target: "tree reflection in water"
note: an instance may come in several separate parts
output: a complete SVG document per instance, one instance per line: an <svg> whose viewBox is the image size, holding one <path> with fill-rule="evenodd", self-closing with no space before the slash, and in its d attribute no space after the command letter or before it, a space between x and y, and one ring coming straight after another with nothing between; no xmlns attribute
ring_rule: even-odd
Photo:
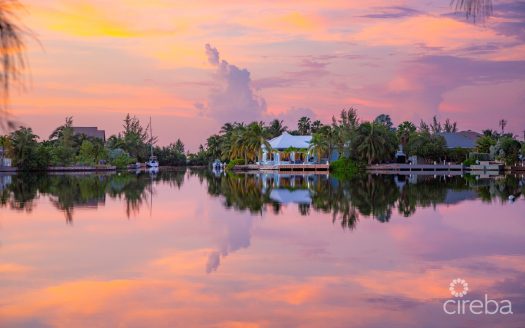
<svg viewBox="0 0 525 328"><path fill-rule="evenodd" d="M493 201L508 202L510 196L520 197L525 191L525 179L512 175L487 179L470 176L449 176L445 175L427 176L380 175L364 174L348 180L339 180L326 175L267 174L231 174L215 175L207 171L194 171L190 173L207 180L209 194L216 197L223 197L225 206L240 211L248 211L252 213L261 213L266 210L270 210L277 214L281 213L281 205L296 204L301 215L310 215L311 210L331 214L333 223L339 222L344 229L355 229L360 216L373 218L381 222L388 222L395 210L404 217L410 217L415 213L417 208L434 207L439 204L453 204L466 200L479 198L487 202Z"/></svg>
<svg viewBox="0 0 525 328"><path fill-rule="evenodd" d="M488 179L483 179L472 176L421 176L363 175L347 180L338 180L328 175L304 175L271 173L249 174L215 174L207 170L197 170L189 169L186 177L186 170L167 171L152 175L143 172L138 174L130 172L114 174L61 175L24 174L8 176L0 176L0 198L1 206L17 210L32 211L35 199L41 196L47 196L55 207L64 212L68 223L73 221L74 209L80 207L96 207L105 205L106 197L125 200L127 218L135 214L154 197L154 184L161 183L180 190L186 178L197 178L201 184L205 184L209 195L221 199L224 207L238 211L246 211L252 214L261 215L268 210L278 215L282 212L282 207L292 204L297 207L300 214L308 217L313 211L330 214L334 223L338 222L345 229L355 229L360 217L370 217L382 222L388 222L395 210L406 218L412 216L418 208L433 207L439 204L452 204L465 200L478 198L485 202L509 202L509 195L518 198L525 193L525 179L512 175Z"/></svg>
<svg viewBox="0 0 525 328"><path fill-rule="evenodd" d="M125 213L128 218L133 214L137 214L142 206L148 203L154 192L152 185L159 182L167 183L180 189L184 180L185 171L173 171L157 175L150 175L144 172L138 174L129 172L114 174L93 174L73 175L69 174L57 175L35 174L22 174L9 176L9 183L3 184L3 188L0 192L0 198L1 206L17 210L32 211L34 205L33 201L40 196L48 196L52 204L58 209L64 212L67 223L73 223L74 208L95 208L99 206L104 206L107 197L115 199L124 199L126 207Z"/></svg>

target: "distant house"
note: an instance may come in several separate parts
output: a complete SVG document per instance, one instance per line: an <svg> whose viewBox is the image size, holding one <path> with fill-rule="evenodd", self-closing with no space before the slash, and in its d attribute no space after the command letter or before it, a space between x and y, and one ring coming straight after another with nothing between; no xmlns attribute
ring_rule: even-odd
<svg viewBox="0 0 525 328"><path fill-rule="evenodd" d="M0 167L11 167L12 163L11 159L6 157L6 155L3 147L0 147Z"/></svg>
<svg viewBox="0 0 525 328"><path fill-rule="evenodd" d="M439 133L437 134L445 138L446 144L448 149L457 148L461 148L472 149L476 147L476 143L477 139L482 135L478 133L471 130L467 131L453 132L454 133L447 132Z"/></svg>
<svg viewBox="0 0 525 328"><path fill-rule="evenodd" d="M275 150L281 150L279 151L285 150L291 147L301 149L307 149L309 148L312 137L311 135L292 135L287 132L283 132L281 135L270 140L269 141L271 147Z"/></svg>
<svg viewBox="0 0 525 328"><path fill-rule="evenodd" d="M316 155L309 150L312 137L311 135L292 135L285 131L283 134L268 141L272 149L272 153L269 153L263 145L262 148L263 154L262 163L271 164L303 163L320 162ZM339 156L335 149L330 155L330 161L337 159Z"/></svg>
<svg viewBox="0 0 525 328"><path fill-rule="evenodd" d="M264 146L262 147L263 153L262 163L271 162L277 164L283 162L295 162L299 160L303 162L308 162L308 158L305 157L305 152L307 155L312 136L292 135L285 131L283 134L268 141L272 149L272 153L270 155ZM296 152L294 151L290 152L286 151L293 148L299 150Z"/></svg>
<svg viewBox="0 0 525 328"><path fill-rule="evenodd" d="M73 127L74 134L77 135L85 135L88 137L97 138L102 139L105 143L105 130L100 130L96 127Z"/></svg>

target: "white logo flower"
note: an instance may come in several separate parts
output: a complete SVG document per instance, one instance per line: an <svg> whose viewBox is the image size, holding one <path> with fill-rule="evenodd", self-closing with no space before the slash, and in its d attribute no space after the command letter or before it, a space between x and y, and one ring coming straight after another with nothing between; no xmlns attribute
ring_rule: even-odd
<svg viewBox="0 0 525 328"><path fill-rule="evenodd" d="M465 296L468 292L469 289L468 284L465 280L459 278L452 280L452 281L449 285L449 289L452 295L456 297L461 297Z"/></svg>

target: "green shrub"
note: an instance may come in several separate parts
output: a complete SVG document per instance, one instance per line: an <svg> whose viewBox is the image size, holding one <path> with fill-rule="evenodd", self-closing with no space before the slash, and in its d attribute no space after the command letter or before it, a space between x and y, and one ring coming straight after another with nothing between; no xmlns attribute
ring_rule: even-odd
<svg viewBox="0 0 525 328"><path fill-rule="evenodd" d="M126 154L121 154L114 158L111 162L111 164L115 166L119 169L123 169L127 168L128 165L134 163L134 159L130 157Z"/></svg>
<svg viewBox="0 0 525 328"><path fill-rule="evenodd" d="M236 165L244 165L244 159L233 159L235 160L231 160L226 166L227 171L228 170L232 170Z"/></svg>
<svg viewBox="0 0 525 328"><path fill-rule="evenodd" d="M488 153L470 152L472 153L469 153L469 159L474 161L475 162L476 160L483 161L487 161L492 160L490 154Z"/></svg>
<svg viewBox="0 0 525 328"><path fill-rule="evenodd" d="M350 159L346 158L341 158L330 163L330 171L336 178L340 178L344 179L354 176L360 172L360 168L358 164L354 161Z"/></svg>
<svg viewBox="0 0 525 328"><path fill-rule="evenodd" d="M460 163L464 161L468 158L470 150L465 148L454 148L452 149L447 149L447 161L455 163Z"/></svg>
<svg viewBox="0 0 525 328"><path fill-rule="evenodd" d="M468 159L467 159L463 161L463 165L466 166L474 165L476 164L476 160L470 158Z"/></svg>

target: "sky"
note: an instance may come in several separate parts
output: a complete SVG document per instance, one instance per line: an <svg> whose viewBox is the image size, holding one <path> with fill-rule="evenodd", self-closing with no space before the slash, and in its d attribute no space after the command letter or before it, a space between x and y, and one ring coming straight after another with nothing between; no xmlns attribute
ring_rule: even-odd
<svg viewBox="0 0 525 328"><path fill-rule="evenodd" d="M27 56L30 66L26 87L12 94L10 112L17 121L32 128L43 140L68 116L73 116L76 126L99 126L108 135L120 132L125 114L135 115L146 123L152 117L153 133L158 136L160 146L181 138L190 150L194 150L226 122L282 119L290 128L295 128L297 119L304 115L327 122L343 108L356 107L362 120L371 120L381 113L389 113L394 122L429 120L435 115L442 120L448 118L457 121L461 130L499 129L498 120L508 120L507 128L522 138L525 128L525 1L494 0L494 15L486 21L473 24L452 9L449 0L293 1L231 1L113 0L23 0L24 9L19 12L19 19L35 36L27 39Z"/></svg>

